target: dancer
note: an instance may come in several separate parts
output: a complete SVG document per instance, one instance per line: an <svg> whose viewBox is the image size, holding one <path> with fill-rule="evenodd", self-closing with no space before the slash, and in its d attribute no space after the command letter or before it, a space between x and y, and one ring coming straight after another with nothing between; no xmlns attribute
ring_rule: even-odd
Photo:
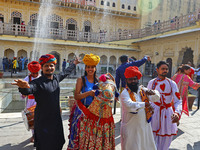
<svg viewBox="0 0 200 150"><path fill-rule="evenodd" d="M99 56L91 54L86 54L83 59L83 61L85 65L85 72L83 77L77 79L76 87L75 92L75 99L77 100L81 100L81 101L87 108L91 104L94 98L95 89L94 91L93 88L93 87L98 81L96 74L96 66L99 62L100 60Z"/></svg>
<svg viewBox="0 0 200 150"><path fill-rule="evenodd" d="M158 77L149 81L147 88L149 89L158 90L161 96L160 101L161 102L155 102L151 104L153 106L154 110L154 114L153 114L151 123L153 132L154 132L154 137L156 145L158 150L168 150L169 148L174 135L176 135L178 130L177 129L177 124L180 118L181 113L182 109L182 100L177 86L175 82L172 80L166 77L169 70L169 67L167 63L163 61L160 61L157 65L157 69ZM174 105L175 111L173 111L172 106L172 101L174 98Z"/></svg>
<svg viewBox="0 0 200 150"><path fill-rule="evenodd" d="M135 66L139 67L145 63L146 61L150 61L150 57L149 56L145 56L143 59L135 61L129 62L128 56L126 55L122 55L120 58L120 60L122 64L117 68L116 72L116 76L115 81L116 79L116 85L118 90L123 91L123 90L126 86L125 77L124 75L125 69L129 67L130 66ZM120 83L121 81L121 85ZM120 88L121 86L121 90Z"/></svg>
<svg viewBox="0 0 200 150"><path fill-rule="evenodd" d="M34 123L34 146L35 146L37 150L62 150L63 145L65 142L63 130L62 119L61 120L60 107L59 99L60 91L59 82L61 82L64 78L70 74L75 67L75 65L79 63L78 59L75 60L74 63L62 72L56 75L54 74L56 63L56 59L53 55L49 54L45 54L47 55L42 55L39 60L39 62L41 65L42 72L40 77L39 78L34 80L29 83L25 81L19 79L14 81L17 83L13 83L13 85L17 85L19 87L19 91L24 95L26 95L33 94L37 103L35 110Z"/></svg>
<svg viewBox="0 0 200 150"><path fill-rule="evenodd" d="M196 90L200 87L200 84L193 81L188 75L191 71L191 67L188 65L183 65L181 68L181 73L179 74L175 74L173 78L173 79L176 83L177 85L182 98L182 112L183 112L187 115L189 116L188 103L188 87L191 87Z"/></svg>
<svg viewBox="0 0 200 150"><path fill-rule="evenodd" d="M121 133L121 146L122 150L129 150L133 149L138 150L156 150L155 142L154 141L153 134L150 122L151 118L152 113L153 115L153 109L148 101L157 102L160 100L160 95L158 91L154 90L149 90L143 86L139 86L139 80L142 76L141 72L138 69L138 67L133 67L131 66L126 69L124 74L126 79L126 83L127 87L123 90L120 96L122 108L122 112Z"/></svg>
<svg viewBox="0 0 200 150"><path fill-rule="evenodd" d="M98 149L115 150L114 121L112 114L112 107L111 102L113 101L114 97L118 93L115 93L116 87L114 79L110 74L102 75L99 79L98 86L94 84L97 82L95 73L96 69L96 65L99 63L100 59L98 56L92 54L84 56L83 61L86 64L85 69L86 71L83 77L78 79L76 87L75 96L77 103L72 110L70 117L70 130L69 139L68 150L73 149L73 150L92 149Z"/></svg>
<svg viewBox="0 0 200 150"><path fill-rule="evenodd" d="M41 68L41 66L37 61L33 61L29 63L28 66L28 70L29 70L31 74L24 78L24 81L27 81L29 83L33 80L39 77L40 77L39 72ZM28 95L26 106L26 109L28 109L32 107L33 107L34 110L36 106L35 97L31 94L32 95ZM31 129L32 133L32 138L31 136L30 142L34 142L34 129ZM24 95L22 95L23 100L25 98L27 97Z"/></svg>

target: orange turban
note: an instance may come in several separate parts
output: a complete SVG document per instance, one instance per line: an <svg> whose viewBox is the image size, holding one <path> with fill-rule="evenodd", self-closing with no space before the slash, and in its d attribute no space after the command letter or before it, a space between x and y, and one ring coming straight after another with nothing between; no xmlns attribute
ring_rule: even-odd
<svg viewBox="0 0 200 150"><path fill-rule="evenodd" d="M91 55L87 54L86 54L83 59L84 64L87 65L92 66L96 66L100 61L100 57L98 55L90 54Z"/></svg>
<svg viewBox="0 0 200 150"><path fill-rule="evenodd" d="M141 72L139 71L138 67L134 66L131 66L127 68L126 69L124 74L125 78L131 78L137 76L137 77L139 80L142 76Z"/></svg>
<svg viewBox="0 0 200 150"><path fill-rule="evenodd" d="M35 61L33 61L29 63L28 66L28 70L33 73L35 73L39 72L40 68L41 70L41 64L40 66L39 62Z"/></svg>

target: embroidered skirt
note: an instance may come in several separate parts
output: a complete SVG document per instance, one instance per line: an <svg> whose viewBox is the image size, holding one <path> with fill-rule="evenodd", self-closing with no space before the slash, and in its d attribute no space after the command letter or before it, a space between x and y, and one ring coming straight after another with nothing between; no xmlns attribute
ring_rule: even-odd
<svg viewBox="0 0 200 150"><path fill-rule="evenodd" d="M110 150L114 150L115 148L115 140L114 127L115 129L114 120L112 114L108 117L107 118L103 118L97 114L92 110L99 110L99 103L97 100L93 100L92 104L89 106L92 106L87 108L79 101L77 101L77 105L74 106L71 113L69 123L70 129L68 150L74 149L73 150L79 149L84 150L92 149L97 150L95 149ZM105 106L100 109L106 109L109 107ZM108 112L103 110L104 113ZM109 115L104 115L107 116Z"/></svg>

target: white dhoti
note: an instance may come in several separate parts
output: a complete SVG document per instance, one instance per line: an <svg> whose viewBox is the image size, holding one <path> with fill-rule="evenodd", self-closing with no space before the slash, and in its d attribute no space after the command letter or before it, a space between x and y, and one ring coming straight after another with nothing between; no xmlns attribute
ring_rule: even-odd
<svg viewBox="0 0 200 150"><path fill-rule="evenodd" d="M130 113L129 116L131 117L129 121L126 123L121 122L121 144L122 150L133 150L131 149L138 150L156 150L156 147L154 141L151 125L152 124L148 123L147 124L145 111L146 110L142 109L136 114L134 114Z"/></svg>

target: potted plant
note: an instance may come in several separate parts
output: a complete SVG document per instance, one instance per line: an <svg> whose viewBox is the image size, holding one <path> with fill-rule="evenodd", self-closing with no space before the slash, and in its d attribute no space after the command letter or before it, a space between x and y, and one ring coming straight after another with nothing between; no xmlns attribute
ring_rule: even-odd
<svg viewBox="0 0 200 150"><path fill-rule="evenodd" d="M189 110L192 110L192 108L194 101L196 98L196 96L191 94L188 94L188 106Z"/></svg>
<svg viewBox="0 0 200 150"><path fill-rule="evenodd" d="M0 70L0 78L4 77L3 76L3 74L4 72Z"/></svg>

